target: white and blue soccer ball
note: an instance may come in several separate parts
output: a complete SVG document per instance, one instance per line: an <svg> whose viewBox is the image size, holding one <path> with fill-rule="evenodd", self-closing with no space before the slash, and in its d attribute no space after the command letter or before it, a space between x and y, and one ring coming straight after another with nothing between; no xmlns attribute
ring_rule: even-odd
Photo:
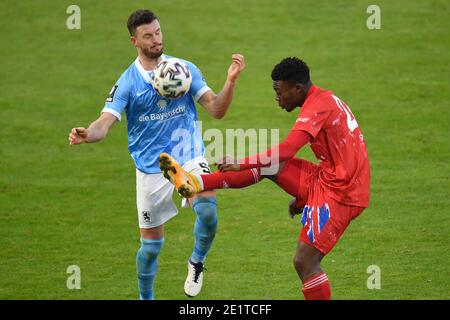
<svg viewBox="0 0 450 320"><path fill-rule="evenodd" d="M177 99L185 95L189 91L192 81L192 76L188 67L183 61L175 58L171 58L162 61L155 67L151 78L152 85L155 90L160 96L171 99Z"/></svg>

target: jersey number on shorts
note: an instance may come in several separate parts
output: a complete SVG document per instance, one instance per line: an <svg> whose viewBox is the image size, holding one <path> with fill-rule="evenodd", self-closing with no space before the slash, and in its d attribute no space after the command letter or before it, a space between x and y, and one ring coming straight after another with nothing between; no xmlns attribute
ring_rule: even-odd
<svg viewBox="0 0 450 320"><path fill-rule="evenodd" d="M202 162L200 163L199 164L199 165L202 169L203 167L203 172L207 173L211 173L210 169L206 163Z"/></svg>
<svg viewBox="0 0 450 320"><path fill-rule="evenodd" d="M350 131L353 132L358 126L357 122L354 116L346 104L336 96L332 95L337 105L340 109L346 113L347 117L347 124Z"/></svg>

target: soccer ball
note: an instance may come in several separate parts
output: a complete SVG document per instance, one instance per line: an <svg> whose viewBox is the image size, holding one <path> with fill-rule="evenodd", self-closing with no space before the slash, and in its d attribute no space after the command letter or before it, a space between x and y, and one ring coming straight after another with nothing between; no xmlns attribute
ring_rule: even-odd
<svg viewBox="0 0 450 320"><path fill-rule="evenodd" d="M188 67L185 63L175 58L170 58L160 62L153 71L152 80L152 85L155 90L160 96L171 99L177 99L185 95L189 91L192 81L192 77Z"/></svg>

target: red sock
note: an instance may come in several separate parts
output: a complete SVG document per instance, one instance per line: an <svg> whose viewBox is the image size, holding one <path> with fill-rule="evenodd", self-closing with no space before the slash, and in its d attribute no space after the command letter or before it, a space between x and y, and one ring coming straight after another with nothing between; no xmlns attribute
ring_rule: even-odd
<svg viewBox="0 0 450 320"><path fill-rule="evenodd" d="M328 279L326 274L323 272L311 278L304 282L304 285L302 290L305 298L305 300L331 300L331 291Z"/></svg>
<svg viewBox="0 0 450 320"><path fill-rule="evenodd" d="M203 182L203 189L204 191L208 190L228 188L242 188L256 183L261 180L260 169L251 169L240 171L229 171L224 173L217 171L211 174L201 175Z"/></svg>

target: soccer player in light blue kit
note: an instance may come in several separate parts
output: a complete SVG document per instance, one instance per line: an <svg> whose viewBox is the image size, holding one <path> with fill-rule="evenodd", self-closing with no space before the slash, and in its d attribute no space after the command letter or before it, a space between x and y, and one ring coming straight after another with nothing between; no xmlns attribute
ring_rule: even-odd
<svg viewBox="0 0 450 320"><path fill-rule="evenodd" d="M190 62L183 60L189 68L193 79L189 94L175 100L166 99L157 94L151 84L151 71L161 60L169 58L163 52L163 39L159 21L153 12L146 10L138 10L130 15L127 26L131 36L131 42L137 49L138 57L121 76L110 92L100 117L87 128L79 127L73 128L69 134L69 141L72 145L95 142L102 140L116 121L120 121L125 111L128 127L128 147L136 166L137 205L141 242L136 259L140 299L154 299L153 286L158 266L158 256L164 243L164 224L178 213L172 199L174 186L163 177L158 163L159 155L163 152L169 153L188 171L196 173L209 173L208 163L204 157L204 146L197 120L198 118L194 100L204 107L213 118L220 119L224 116L232 100L235 82L245 65L243 55L233 54L231 63L223 89L217 95L210 89L198 68ZM204 260L215 236L217 221L215 192L207 191L187 200L197 216L194 228L194 250L188 261L188 275L184 286L185 294L193 298L200 292L203 280Z"/></svg>

